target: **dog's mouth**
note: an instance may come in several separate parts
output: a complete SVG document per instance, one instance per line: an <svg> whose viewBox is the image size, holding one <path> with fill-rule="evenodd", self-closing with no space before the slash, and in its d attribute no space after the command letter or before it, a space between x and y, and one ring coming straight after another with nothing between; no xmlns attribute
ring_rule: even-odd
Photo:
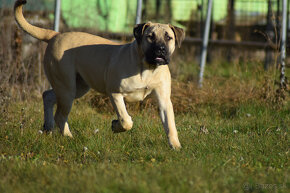
<svg viewBox="0 0 290 193"><path fill-rule="evenodd" d="M159 57L157 56L154 60L155 63L158 64L166 64L166 61L164 57Z"/></svg>
<svg viewBox="0 0 290 193"><path fill-rule="evenodd" d="M156 56L152 57L146 57L147 64L148 62L149 64L158 66L159 65L168 65L169 63L169 58L168 58L164 56Z"/></svg>
<svg viewBox="0 0 290 193"><path fill-rule="evenodd" d="M152 54L148 54L146 57L146 62L152 65L157 65L155 66L162 65L168 65L169 63L169 59L170 61L169 57L164 56L162 55L160 56Z"/></svg>

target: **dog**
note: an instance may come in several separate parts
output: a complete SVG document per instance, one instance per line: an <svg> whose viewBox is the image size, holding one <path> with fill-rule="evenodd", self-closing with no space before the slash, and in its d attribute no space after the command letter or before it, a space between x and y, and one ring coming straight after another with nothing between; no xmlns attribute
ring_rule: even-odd
<svg viewBox="0 0 290 193"><path fill-rule="evenodd" d="M169 144L174 149L179 149L181 146L179 141L175 123L173 107L170 97L171 93L171 76L168 66L171 56L175 49L175 44L180 46L185 37L185 33L183 29L169 24L154 23L150 22L136 25L133 31L135 40L130 43L124 44L120 44L104 38L86 33L80 32L73 32L61 33L31 25L26 20L23 15L23 6L27 2L24 0L16 0L14 7L14 12L15 18L18 24L25 32L38 39L48 43L44 57L44 67L45 73L51 85L52 89L48 90L43 93L44 114L44 131L52 131L55 122L63 135L72 137L67 120L74 100L84 95L91 88L108 96L116 112L118 119L112 121L112 132L117 133L130 130L133 125L132 117L128 114L124 101L131 102L141 101L153 91L156 95L159 107L161 120L165 131L167 135ZM53 108L56 103L57 108L53 118Z"/></svg>

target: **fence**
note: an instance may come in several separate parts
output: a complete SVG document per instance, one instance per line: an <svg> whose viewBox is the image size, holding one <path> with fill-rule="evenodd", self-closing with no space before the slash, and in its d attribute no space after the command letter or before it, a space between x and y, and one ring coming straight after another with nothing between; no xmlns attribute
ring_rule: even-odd
<svg viewBox="0 0 290 193"><path fill-rule="evenodd" d="M273 28L280 29L280 18L282 6L280 0L219 0L213 2L212 22L210 39L215 40L235 40L239 42L248 41L265 42L265 37L258 32L265 33L268 31L270 36L273 31ZM85 4L82 0L62 0L62 20L63 24L70 28L93 28L99 31L108 32L126 33L130 34L135 23L137 1L127 0L87 0ZM164 23L172 23L184 27L187 32L187 36L194 38L201 38L203 33L205 19L207 6L207 0L143 0L142 21L156 21ZM31 12L47 12L50 18L53 19L54 0L29 0L27 5L25 6L25 10ZM12 9L14 1L8 0L1 0L0 9Z"/></svg>

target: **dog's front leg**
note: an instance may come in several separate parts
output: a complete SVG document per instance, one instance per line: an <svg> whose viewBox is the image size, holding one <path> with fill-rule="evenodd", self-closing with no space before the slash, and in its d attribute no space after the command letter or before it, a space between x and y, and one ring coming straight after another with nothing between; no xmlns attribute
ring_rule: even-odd
<svg viewBox="0 0 290 193"><path fill-rule="evenodd" d="M124 97L121 95L123 94L115 93L113 94L111 94L110 99L117 114L118 118L118 120L113 120L112 123L112 131L115 133L123 132L131 129L133 125L133 122L131 118L127 112L124 100Z"/></svg>
<svg viewBox="0 0 290 193"><path fill-rule="evenodd" d="M181 148L180 142L179 142L177 130L175 125L175 121L173 107L170 97L171 91L170 84L168 85L165 84L155 89L155 93L158 101L160 113L161 120L164 128L167 135L169 144L173 149L177 149Z"/></svg>

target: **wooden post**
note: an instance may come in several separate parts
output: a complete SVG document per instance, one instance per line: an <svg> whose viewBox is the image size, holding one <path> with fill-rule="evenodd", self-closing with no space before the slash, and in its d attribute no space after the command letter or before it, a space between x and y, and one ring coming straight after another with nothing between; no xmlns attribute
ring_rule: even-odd
<svg viewBox="0 0 290 193"><path fill-rule="evenodd" d="M226 22L227 27L225 28L226 30L226 36L227 40L234 40L235 38L235 19L234 6L235 0L228 0L227 13L227 24ZM231 48L229 48L229 50L227 54L227 60L231 63L234 58L234 56Z"/></svg>

